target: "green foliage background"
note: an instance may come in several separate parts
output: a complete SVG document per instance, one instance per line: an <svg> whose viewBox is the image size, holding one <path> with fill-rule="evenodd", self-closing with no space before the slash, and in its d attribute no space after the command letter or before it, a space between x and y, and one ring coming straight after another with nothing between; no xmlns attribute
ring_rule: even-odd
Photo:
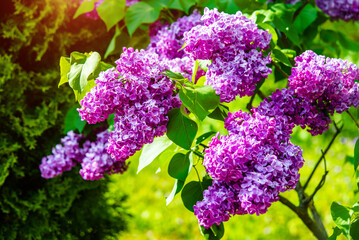
<svg viewBox="0 0 359 240"><path fill-rule="evenodd" d="M74 48L85 50L95 48L94 40L107 40L108 36L104 30L96 30L96 22L91 28L85 27L81 19L76 22L70 20L76 5L70 1L65 5L63 1L45 0L28 2L16 0L1 1L0 72L0 121L1 125L0 138L0 239L103 239L115 236L126 229L126 210L121 206L126 197L119 191L116 196L108 195L107 180L92 182L84 181L78 173L79 167L54 179L47 180L42 178L38 167L43 156L51 154L51 150L60 140L64 126L65 112L74 105L71 88L57 88L59 77L58 61L59 57Z"/></svg>

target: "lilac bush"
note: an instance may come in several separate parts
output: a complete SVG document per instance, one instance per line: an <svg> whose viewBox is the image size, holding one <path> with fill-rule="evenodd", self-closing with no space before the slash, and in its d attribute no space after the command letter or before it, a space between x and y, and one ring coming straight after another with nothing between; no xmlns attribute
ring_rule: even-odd
<svg viewBox="0 0 359 240"><path fill-rule="evenodd" d="M114 113L113 131L97 133L97 140L92 142L81 135L72 132L53 150L53 154L44 158L40 167L43 177L50 178L70 169L77 163L81 163L80 175L87 180L103 179L104 174L121 173L127 169L127 159L155 139L167 133L167 138L161 138L172 142L187 152L171 159L169 170L170 175L177 179L175 187L169 198L173 198L183 187L179 184L189 175L186 161L193 155L203 159L202 163L206 170L206 175L202 180L213 179L212 185L205 191L198 173L199 184L195 183L191 186L200 185L204 198L191 206L185 205L188 209L192 208L201 226L208 229L214 224L218 225L235 215L254 214L265 214L272 203L283 199L280 193L294 189L303 192L299 207L288 204L291 209L307 209L314 196L308 197L299 183L299 171L304 162L301 148L290 141L294 126L299 126L309 131L313 136L324 133L332 122L331 116L336 112L341 113L359 105L358 70L357 66L341 59L327 58L309 50L294 58L295 64L288 79L288 87L277 90L267 97L256 87L259 82L266 79L272 71L268 65L272 63L282 74L286 75L278 61L290 66L289 49L274 48L284 56L277 55L273 63L269 51L272 35L267 31L258 28L257 24L239 12L233 15L205 8L203 16L196 10L189 16L182 17L170 24L158 20L149 26L150 42L146 49L123 48L123 52L114 67L100 73L95 81L95 85L81 101L81 106L78 110L82 120L90 124L102 123ZM213 132L205 133L196 139L198 128L197 123L206 118L223 119L228 135L217 134L206 146L200 138ZM252 96L247 107L249 112L240 111L226 114L226 104L237 97ZM256 93L264 100L256 107L251 106ZM314 11L315 7L297 4L298 10ZM291 14L292 5L280 4L282 11ZM282 27L273 32L279 48L279 31L284 34ZM307 213L300 212L299 216L307 223L310 217ZM295 44L294 32L284 45ZM193 71L204 62L209 64L207 69ZM205 86L196 82L201 75L205 77ZM324 4L317 0L318 6L331 6L330 1ZM336 131L333 141L341 129L334 123ZM169 125L169 111L180 106L170 114L171 120ZM326 239L326 234L317 233L322 239ZM299 1L286 1L293 5ZM355 13L356 1L352 5ZM179 74L194 82L185 80ZM298 13L298 19L304 18Z"/></svg>

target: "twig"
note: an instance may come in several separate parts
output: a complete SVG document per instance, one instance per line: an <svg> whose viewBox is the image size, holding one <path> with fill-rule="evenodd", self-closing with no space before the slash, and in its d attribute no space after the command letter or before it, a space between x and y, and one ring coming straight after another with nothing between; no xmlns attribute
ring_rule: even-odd
<svg viewBox="0 0 359 240"><path fill-rule="evenodd" d="M315 221L309 216L308 211L308 207L298 207L294 205L294 204L284 197L283 196L279 196L279 201L283 204L285 205L293 211L303 222L314 235L320 240L326 240L328 236L325 230L325 228L323 232L321 221L319 217L320 222Z"/></svg>
<svg viewBox="0 0 359 240"><path fill-rule="evenodd" d="M352 114L349 112L349 110L346 111L348 114L352 119L355 123L358 129L359 129L359 124Z"/></svg>
<svg viewBox="0 0 359 240"><path fill-rule="evenodd" d="M318 161L317 162L311 173L303 187L303 189L304 191L307 187L315 172L321 162L324 158L327 153L332 145L334 141L341 131L343 127L338 128L335 122L334 121L334 125L337 130L336 131L330 142L324 152L322 152L322 154Z"/></svg>
<svg viewBox="0 0 359 240"><path fill-rule="evenodd" d="M267 97L263 94L263 91L262 93L259 89L257 92L258 96L262 99L260 100L263 100Z"/></svg>
<svg viewBox="0 0 359 240"><path fill-rule="evenodd" d="M210 148L208 146L202 143L199 144L199 145L205 148Z"/></svg>
<svg viewBox="0 0 359 240"><path fill-rule="evenodd" d="M321 189L325 182L327 174L328 174L326 161L325 156L325 155L322 150L322 153L324 161L324 169L325 167L324 173L321 180L311 195L305 199L303 201L304 204L308 204L313 198L316 193Z"/></svg>
<svg viewBox="0 0 359 240"><path fill-rule="evenodd" d="M195 165L193 165L193 169L194 168L198 178L202 192L204 191L204 190L201 179L200 178L198 171Z"/></svg>
<svg viewBox="0 0 359 240"><path fill-rule="evenodd" d="M204 158L204 155L201 153L197 151L193 151L194 154L201 158Z"/></svg>
<svg viewBox="0 0 359 240"><path fill-rule="evenodd" d="M254 93L251 97L249 102L248 103L246 107L250 112L253 106L253 101L255 97L256 93Z"/></svg>
<svg viewBox="0 0 359 240"><path fill-rule="evenodd" d="M287 78L290 76L280 68L280 66L273 61L271 62L275 67L276 68L277 68L279 72L283 73L281 74L283 75Z"/></svg>
<svg viewBox="0 0 359 240"><path fill-rule="evenodd" d="M294 212L298 215L299 214L298 207L294 205L294 204L284 197L280 195L279 196L279 200L280 202L288 207Z"/></svg>

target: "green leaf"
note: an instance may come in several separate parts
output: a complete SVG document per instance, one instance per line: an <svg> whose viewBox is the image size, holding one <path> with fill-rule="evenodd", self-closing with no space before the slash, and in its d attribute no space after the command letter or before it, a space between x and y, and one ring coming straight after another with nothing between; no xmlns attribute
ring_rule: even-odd
<svg viewBox="0 0 359 240"><path fill-rule="evenodd" d="M184 116L179 108L175 108L171 110L168 112L169 121L167 125L167 137L179 146L187 150L190 150L198 129L197 124L193 121Z"/></svg>
<svg viewBox="0 0 359 240"><path fill-rule="evenodd" d="M123 36L122 32L116 24L115 32L114 35L109 44L105 53L104 58L106 58L110 55L118 53L121 51L120 47L124 46L120 44L121 39L120 38L122 34Z"/></svg>
<svg viewBox="0 0 359 240"><path fill-rule="evenodd" d="M300 12L297 16L293 24L297 31L301 34L303 33L306 28L307 28L316 20L317 16L317 10L310 4L306 4L306 5Z"/></svg>
<svg viewBox="0 0 359 240"><path fill-rule="evenodd" d="M170 0L170 4L169 4L168 8L173 9L177 9L183 11L187 14L189 13L189 9L195 4L195 1L191 0Z"/></svg>
<svg viewBox="0 0 359 240"><path fill-rule="evenodd" d="M155 138L153 142L144 146L142 150L141 155L139 159L139 163L137 171L137 174L144 168L154 161L157 157L169 147L172 143L165 135L160 137Z"/></svg>
<svg viewBox="0 0 359 240"><path fill-rule="evenodd" d="M359 213L359 202L355 203L351 209L356 213Z"/></svg>
<svg viewBox="0 0 359 240"><path fill-rule="evenodd" d="M185 79L185 77L180 73L176 73L171 71L167 69L166 68L165 73L162 74L174 80L180 81Z"/></svg>
<svg viewBox="0 0 359 240"><path fill-rule="evenodd" d="M197 60L200 68L206 72L208 71L208 66L212 64L212 60L198 60L200 59Z"/></svg>
<svg viewBox="0 0 359 240"><path fill-rule="evenodd" d="M185 181L188 175L192 168L192 164L190 160L190 154L188 154L192 152L188 152L186 155L182 153L176 153L172 158L169 164L168 168L168 172L170 176L176 179L180 180Z"/></svg>
<svg viewBox="0 0 359 240"><path fill-rule="evenodd" d="M116 24L125 17L125 5L126 1L124 0L106 0L101 4L96 8L96 9L100 18L105 22L107 29L108 30L109 30Z"/></svg>
<svg viewBox="0 0 359 240"><path fill-rule="evenodd" d="M193 206L199 201L203 200L203 191L201 185L201 183L197 181L191 181L185 185L182 191L181 196L184 205L189 211L193 212Z"/></svg>
<svg viewBox="0 0 359 240"><path fill-rule="evenodd" d="M181 195L182 201L184 205L189 211L193 212L193 206L199 201L203 200L203 191L207 189L208 189L208 187L212 185L212 180L208 179L206 179L201 182L197 181L192 181L186 184L183 189Z"/></svg>
<svg viewBox="0 0 359 240"><path fill-rule="evenodd" d="M70 71L71 67L70 61L70 58L65 57L61 57L60 60L60 77L61 75L60 81L58 85L59 88L62 84L69 82L68 81L67 75Z"/></svg>
<svg viewBox="0 0 359 240"><path fill-rule="evenodd" d="M156 8L150 5L149 3L145 2L138 2L127 9L125 16L125 22L127 26L128 31L130 35L131 36L140 25L144 23L151 23L157 20L159 16L161 9L162 8Z"/></svg>
<svg viewBox="0 0 359 240"><path fill-rule="evenodd" d="M207 116L217 107L220 102L220 97L216 93L212 86L207 85L197 88L182 87L180 90L179 96L184 105L194 114L198 117L201 121Z"/></svg>
<svg viewBox="0 0 359 240"><path fill-rule="evenodd" d="M76 12L73 17L73 19L77 18L78 16L91 11L94 10L95 6L94 7L95 0L88 1L86 0L87 1L82 1L82 2Z"/></svg>
<svg viewBox="0 0 359 240"><path fill-rule="evenodd" d="M300 42L299 44L300 39L297 31L293 25L292 22L293 17L295 9L286 7L285 4L281 3L282 4L274 4L271 8L275 13L273 21L274 25L290 39L293 43L299 47L300 47Z"/></svg>
<svg viewBox="0 0 359 240"><path fill-rule="evenodd" d="M78 111L77 112L77 108L80 106L76 106L72 108L66 113L64 130L63 133L65 134L70 131L73 130L78 130L81 134L86 124L86 121L82 121Z"/></svg>
<svg viewBox="0 0 359 240"><path fill-rule="evenodd" d="M274 43L276 45L278 40L278 36L276 31L275 30L270 24L266 23L259 23L258 25L261 29L265 30L269 30L267 31L272 35L272 39L271 39Z"/></svg>
<svg viewBox="0 0 359 240"><path fill-rule="evenodd" d="M356 171L359 165L359 138L358 138L355 145L354 150L354 162L353 160L354 166L354 171Z"/></svg>
<svg viewBox="0 0 359 240"><path fill-rule="evenodd" d="M113 131L114 129L115 120L114 122L115 115L114 113L110 115L109 116L107 120L107 122L109 126L109 131Z"/></svg>
<svg viewBox="0 0 359 240"><path fill-rule="evenodd" d="M349 233L349 228L351 217L350 213L348 208L343 206L336 202L333 202L331 206L331 213L333 220L338 227L343 231L344 235L348 237Z"/></svg>
<svg viewBox="0 0 359 240"><path fill-rule="evenodd" d="M212 240L217 240L221 239L224 235L224 225L222 221L220 225L213 224L210 228L206 229L205 227L201 226L200 227L201 234L203 235L205 239Z"/></svg>
<svg viewBox="0 0 359 240"><path fill-rule="evenodd" d="M205 85L204 84L206 81L206 77L205 76L201 76L197 81L195 85L196 87L200 87Z"/></svg>
<svg viewBox="0 0 359 240"><path fill-rule="evenodd" d="M79 92L80 93L84 90L87 84L87 81L95 78L94 74L100 63L101 57L97 52L93 52L88 58L86 55L78 53L79 52L72 52L70 58L71 67L70 71L67 76L69 80L69 84L71 88Z"/></svg>
<svg viewBox="0 0 359 240"><path fill-rule="evenodd" d="M271 56L276 62L280 62L289 67L292 67L292 65L286 55L279 49L273 49L272 52Z"/></svg>
<svg viewBox="0 0 359 240"><path fill-rule="evenodd" d="M320 39L323 40L323 41L328 43L333 42L338 40L338 33L332 30L328 30L324 29L325 30L321 30L320 35Z"/></svg>
<svg viewBox="0 0 359 240"><path fill-rule="evenodd" d="M339 235L341 235L342 231L337 227L336 226L333 230L333 234L326 240L336 240Z"/></svg>
<svg viewBox="0 0 359 240"><path fill-rule="evenodd" d="M180 192L184 185L184 181L183 181L176 179L175 182L174 186L171 192L167 198L166 199L166 205L169 205L172 201L176 194Z"/></svg>
<svg viewBox="0 0 359 240"><path fill-rule="evenodd" d="M343 33L338 33L338 36L340 44L346 49L357 52L359 51L359 43L357 42L352 41L347 38Z"/></svg>
<svg viewBox="0 0 359 240"><path fill-rule="evenodd" d="M355 219L351 224L350 229L350 236L351 236L353 240L358 239L359 239L359 218Z"/></svg>
<svg viewBox="0 0 359 240"><path fill-rule="evenodd" d="M222 105L218 105L218 107L210 114L207 116L213 119L220 120L220 121L224 121L228 116L229 108Z"/></svg>
<svg viewBox="0 0 359 240"><path fill-rule="evenodd" d="M93 80L89 80L91 81L88 81L86 86L82 92L80 92L76 90L74 90L75 96L77 101L81 104L80 102L93 87L96 86L95 81Z"/></svg>
<svg viewBox="0 0 359 240"><path fill-rule="evenodd" d="M196 139L196 144L198 144L202 142L206 139L210 137L211 136L216 134L216 132L210 131L212 132L208 132L203 134Z"/></svg>
<svg viewBox="0 0 359 240"><path fill-rule="evenodd" d="M297 54L295 50L289 49L281 49L282 54L283 53L289 58L294 59L292 58L296 57L296 53Z"/></svg>

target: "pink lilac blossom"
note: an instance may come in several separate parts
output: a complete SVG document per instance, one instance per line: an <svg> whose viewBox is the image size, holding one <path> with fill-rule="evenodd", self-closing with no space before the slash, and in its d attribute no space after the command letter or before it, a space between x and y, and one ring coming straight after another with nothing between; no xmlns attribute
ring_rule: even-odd
<svg viewBox="0 0 359 240"><path fill-rule="evenodd" d="M204 164L209 174L214 180L213 184L209 189L204 191L204 199L194 206L194 212L202 226L208 228L213 224L219 224L220 222L227 221L231 215L255 214L259 215L265 213L272 202L278 201L280 193L294 188L299 180L299 170L303 165L302 151L299 147L292 144L289 140L291 130L291 126L287 126L281 117L274 118L265 116L253 112L253 116L247 113L240 111L229 115L225 122L225 125L229 132L229 136L215 136L211 141L205 155Z"/></svg>
<svg viewBox="0 0 359 240"><path fill-rule="evenodd" d="M316 3L318 7L319 8L325 13L334 19L341 19L345 21L353 20L354 21L359 21L359 0L316 0Z"/></svg>
<svg viewBox="0 0 359 240"><path fill-rule="evenodd" d="M335 111L341 113L349 109L351 106L358 107L359 103L359 94L358 85L354 80L359 79L359 71L356 65L347 61L341 59L327 58L324 56L318 55L312 51L308 50L294 59L296 63L291 75L288 79L289 84L288 85L294 92L296 96L316 106L322 111L332 115Z"/></svg>
<svg viewBox="0 0 359 240"><path fill-rule="evenodd" d="M168 120L167 114L170 109L181 106L178 98L173 95L174 86L171 80L165 76L160 74L168 67L168 63L163 62L159 60L159 56L155 53L143 50L139 51L131 48L124 48L120 58L116 62L116 69L109 69L98 78L95 82L97 84L84 98L81 102L82 107L78 110L82 119L92 123L100 122L107 118L110 114L115 113L115 121L114 128L109 139L108 152L115 161L124 161L136 152L142 148L143 144L149 143L153 141L154 137L163 135L166 131L166 127Z"/></svg>
<svg viewBox="0 0 359 240"><path fill-rule="evenodd" d="M221 102L229 102L235 99L235 96L239 96L252 95L256 85L262 78L266 78L271 73L271 69L266 66L271 60L269 56L263 56L262 50L268 49L271 38L271 34L258 28L256 24L251 20L242 15L239 11L234 15L223 13L219 13L217 9L211 10L205 8L204 14L201 19L203 23L194 27L189 31L184 33L184 37L185 45L184 50L192 59L200 59L213 60L206 74L206 84L212 86L221 97ZM230 91L228 86L232 87Z"/></svg>

